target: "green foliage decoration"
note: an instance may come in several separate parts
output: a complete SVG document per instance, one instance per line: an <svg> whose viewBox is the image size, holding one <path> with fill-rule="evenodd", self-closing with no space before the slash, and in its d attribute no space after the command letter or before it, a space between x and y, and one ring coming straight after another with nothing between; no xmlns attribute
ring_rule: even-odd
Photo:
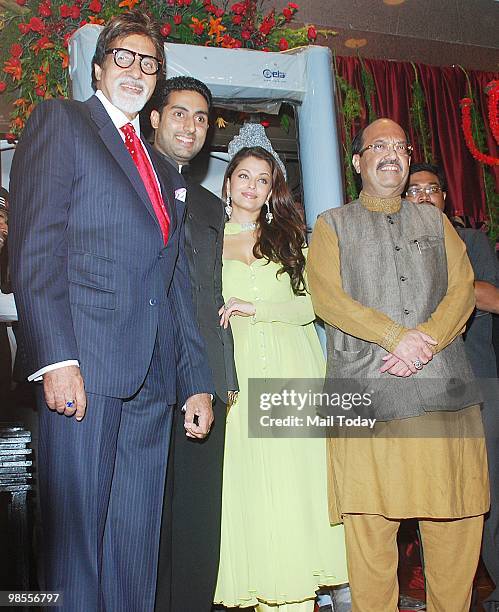
<svg viewBox="0 0 499 612"><path fill-rule="evenodd" d="M371 72L367 69L363 60L359 54L358 58L360 62L361 68L361 77L363 85L364 93L364 100L368 112L368 116L369 124L377 119L377 115L374 109L373 100L376 94L376 90L375 85L374 78Z"/></svg>
<svg viewBox="0 0 499 612"><path fill-rule="evenodd" d="M435 162L431 146L431 138L429 129L426 120L426 105L424 92L418 77L418 73L415 64L411 62L415 74L415 78L411 86L412 96L412 103L410 109L410 117L411 123L417 135L418 139L423 155L424 162L434 164Z"/></svg>
<svg viewBox="0 0 499 612"><path fill-rule="evenodd" d="M336 82L337 88L336 88L339 110L340 114L343 119L344 137L343 150L345 181L345 186L347 201L355 200L358 196L358 191L354 176L354 170L351 162L352 154L352 128L354 127L356 120L360 118L362 111L360 92L339 75L337 70L335 70Z"/></svg>

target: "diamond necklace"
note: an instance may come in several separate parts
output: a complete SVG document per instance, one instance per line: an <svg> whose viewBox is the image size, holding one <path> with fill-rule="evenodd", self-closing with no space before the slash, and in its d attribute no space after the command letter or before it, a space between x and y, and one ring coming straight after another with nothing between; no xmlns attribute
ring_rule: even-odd
<svg viewBox="0 0 499 612"><path fill-rule="evenodd" d="M242 233L243 232L247 231L251 231L257 229L259 225L258 222L250 222L246 223L241 223L240 225Z"/></svg>

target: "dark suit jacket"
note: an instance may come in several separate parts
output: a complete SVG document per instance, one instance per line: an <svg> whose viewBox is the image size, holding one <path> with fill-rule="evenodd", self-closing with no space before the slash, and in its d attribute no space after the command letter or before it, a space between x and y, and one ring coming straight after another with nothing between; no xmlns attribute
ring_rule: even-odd
<svg viewBox="0 0 499 612"><path fill-rule="evenodd" d="M186 248L192 285L195 311L201 334L206 344L209 362L213 375L216 392L223 403L227 403L227 390L238 390L237 378L234 361L232 333L230 327L226 330L220 327L218 311L224 302L222 294L222 254L225 222L223 202L203 186L187 179L187 189Z"/></svg>
<svg viewBox="0 0 499 612"><path fill-rule="evenodd" d="M159 345L165 381L165 400L170 404L181 402L194 393L212 391L212 384L202 341L195 323L182 238L184 204L174 198L175 190L184 186L182 178L148 146L149 152L157 173L171 222L168 244L164 247L160 227L140 175L118 132L98 98L94 96L85 102L53 100L38 105L27 124L14 156L11 175L10 257L12 281L20 318L19 341L24 375L28 375L49 364L71 359L79 360L87 391L114 397L130 397L138 390L146 375L157 340Z"/></svg>

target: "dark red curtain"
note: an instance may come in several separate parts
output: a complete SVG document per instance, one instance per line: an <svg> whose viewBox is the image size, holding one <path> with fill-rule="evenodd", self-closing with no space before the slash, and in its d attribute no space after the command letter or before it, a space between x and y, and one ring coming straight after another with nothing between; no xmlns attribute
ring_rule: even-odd
<svg viewBox="0 0 499 612"><path fill-rule="evenodd" d="M417 64L418 78L425 95L427 124L431 135L431 145L435 160L444 170L448 183L448 199L453 215L468 215L475 223L488 219L484 187L483 170L481 164L473 158L465 143L461 126L460 99L468 95L466 75L460 67L439 67ZM410 109L412 102L411 87L415 79L414 66L408 62L363 59L364 67L373 76L376 90L372 102L377 116L391 118L408 130L415 148L413 162L423 161L417 136L410 124ZM488 152L495 157L499 156L499 149L488 126L486 84L492 80L499 78L499 73L467 71L477 109L484 119L486 129ZM349 57L336 57L337 73L363 94L361 61L357 58ZM364 100L363 113L354 131L369 123ZM499 191L499 167L494 165L493 170L497 191Z"/></svg>

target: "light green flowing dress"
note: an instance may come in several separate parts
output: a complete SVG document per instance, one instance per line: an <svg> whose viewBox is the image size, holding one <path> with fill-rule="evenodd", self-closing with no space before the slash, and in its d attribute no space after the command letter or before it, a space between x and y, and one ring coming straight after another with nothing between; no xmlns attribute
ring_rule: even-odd
<svg viewBox="0 0 499 612"><path fill-rule="evenodd" d="M347 583L347 577L343 525L330 526L328 512L325 438L248 438L248 378L323 378L325 373L325 362L313 322L315 317L309 295L294 296L287 273L275 278L279 265L259 259L249 266L237 260L223 260L223 292L225 300L234 297L255 303L256 317L232 316L231 321L235 347L235 358L240 390L237 401L230 410L227 420L223 483L221 556L215 602L230 607L258 606L257 610L268 610L266 604L279 604L271 610L312 611L315 592L320 586ZM238 224L226 224L225 234L235 234L242 230Z"/></svg>

